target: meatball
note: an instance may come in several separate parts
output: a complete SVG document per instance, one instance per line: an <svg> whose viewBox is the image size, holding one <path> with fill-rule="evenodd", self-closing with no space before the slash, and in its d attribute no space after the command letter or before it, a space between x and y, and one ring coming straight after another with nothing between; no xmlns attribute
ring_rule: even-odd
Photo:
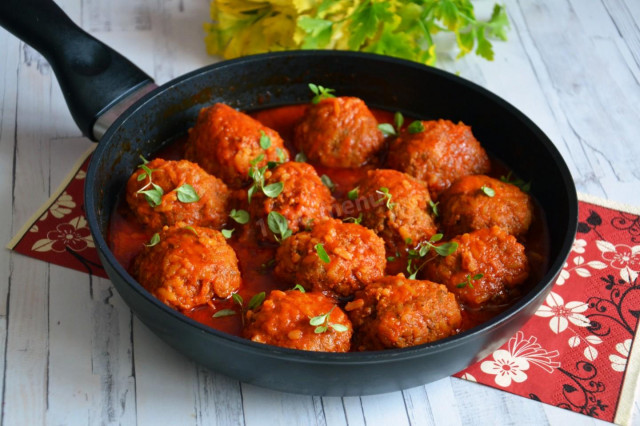
<svg viewBox="0 0 640 426"><path fill-rule="evenodd" d="M529 195L516 186L484 175L469 175L459 179L441 195L440 200L441 224L448 235L457 235L483 228L498 226L510 234L516 236L523 234L527 231L531 223L533 214L533 204Z"/></svg>
<svg viewBox="0 0 640 426"><path fill-rule="evenodd" d="M348 313L355 330L354 341L354 350L377 350L389 348L402 348L432 342L455 334L462 321L460 309L454 295L444 286L430 281L410 280L400 274L396 276L387 276L368 285L362 290L356 292L354 300L346 305L345 309Z"/></svg>
<svg viewBox="0 0 640 426"><path fill-rule="evenodd" d="M382 147L384 143L384 136L378 128L377 121L364 102L360 99L353 97L324 98L319 103L309 106L303 117L294 130L294 143L297 148L305 153L311 161L328 167L343 168L355 168L367 163Z"/></svg>
<svg viewBox="0 0 640 426"><path fill-rule="evenodd" d="M288 162L279 165L272 171L267 171L267 177L264 184L265 186L281 182L283 186L282 192L274 198L267 197L262 191L258 190L253 196L249 207L249 211L258 228L258 237L264 241L274 241L273 233L268 229L267 222L269 213L273 211L282 214L287 220L289 229L294 233L310 228L315 221L330 217L333 200L330 190L324 185L313 167L306 163Z"/></svg>
<svg viewBox="0 0 640 426"><path fill-rule="evenodd" d="M262 167L270 161L285 161L289 160L289 154L283 145L283 141L277 132L263 125L255 119L224 104L219 103L200 110L195 126L190 129L185 154L186 158L199 164L206 171L219 177L232 188L237 189L249 182L248 174L253 162L262 155L261 160L256 162L256 167ZM260 141L264 134L270 141L269 147L265 150L261 145Z"/></svg>
<svg viewBox="0 0 640 426"><path fill-rule="evenodd" d="M350 342L353 331L352 326L346 314L329 298L320 293L306 293L295 290L285 291L273 290L260 307L247 313L247 324L243 330L243 336L253 341L282 347L312 351L335 352L348 352L350 348Z"/></svg>
<svg viewBox="0 0 640 426"><path fill-rule="evenodd" d="M358 197L355 207L363 212L361 224L371 229L385 241L390 254L404 249L408 246L414 246L423 240L427 240L437 232L437 228L431 216L429 204L431 200L426 186L421 182L407 174L395 170L379 169L369 171L366 176L359 184Z"/></svg>
<svg viewBox="0 0 640 426"><path fill-rule="evenodd" d="M159 233L159 242L152 246L146 246L134 261L132 273L139 283L162 302L177 310L186 311L198 306L211 303L214 297L227 298L240 287L241 277L235 252L228 244L220 232L209 228L194 226L195 227L179 225L165 228Z"/></svg>
<svg viewBox="0 0 640 426"><path fill-rule="evenodd" d="M451 292L455 293L461 302L472 307L478 307L487 303L502 303L508 299L509 291L526 280L529 273L529 263L523 246L517 242L516 238L508 234L498 226L477 230L451 239L459 244L455 253L445 257L439 257L427 263L423 274L424 278L444 284Z"/></svg>
<svg viewBox="0 0 640 426"><path fill-rule="evenodd" d="M393 169L400 170L426 182L431 195L435 199L458 178L466 175L487 173L490 169L490 161L485 151L473 135L470 127L462 123L455 124L448 120L440 120L434 121L421 121L423 130L417 132L414 125L405 128L390 145L387 166Z"/></svg>
<svg viewBox="0 0 640 426"><path fill-rule="evenodd" d="M345 223L331 218L316 224L311 232L301 232L283 241L276 254L275 275L286 282L302 285L305 289L322 292L330 296L349 296L370 282L383 276L386 264L384 241L369 229L354 223ZM321 259L317 247L320 243L330 262Z"/></svg>
<svg viewBox="0 0 640 426"><path fill-rule="evenodd" d="M162 159L154 159L143 167L138 168L129 179L126 188L126 200L130 208L138 220L153 230L158 230L167 225L172 225L182 221L186 224L220 228L225 224L227 216L227 206L230 192L225 184L215 177L210 175L197 165L186 160L174 161L166 161ZM153 191L150 197L142 191Z"/></svg>

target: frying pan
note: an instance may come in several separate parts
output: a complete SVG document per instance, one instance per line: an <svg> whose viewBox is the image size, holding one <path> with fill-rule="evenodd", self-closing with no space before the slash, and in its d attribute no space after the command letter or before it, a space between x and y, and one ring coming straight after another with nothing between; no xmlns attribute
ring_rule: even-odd
<svg viewBox="0 0 640 426"><path fill-rule="evenodd" d="M165 342L200 364L241 381L282 391L323 395L364 395L409 388L445 377L490 354L518 330L542 303L569 253L577 225L577 199L574 184L565 162L550 140L531 120L501 98L470 82L440 70L411 62L371 54L331 51L303 51L263 54L219 63L194 71L159 87L132 63L81 30L50 0L3 0L0 4L0 24L44 54L55 71L74 119L86 137L99 141L87 173L85 192L86 216L100 257L111 281L135 315ZM475 328L436 342L403 349L340 354L299 351L256 343L206 327L163 305L142 288L116 259L105 241L111 213L124 184L139 162L139 154L148 156L193 125L201 107L220 101L245 111L308 102L310 82L333 88L340 94L363 98L370 107L399 111L408 116L426 119L444 118L469 124L490 155L504 162L521 178L532 181L531 193L542 207L549 234L549 263L540 281L508 310Z"/></svg>

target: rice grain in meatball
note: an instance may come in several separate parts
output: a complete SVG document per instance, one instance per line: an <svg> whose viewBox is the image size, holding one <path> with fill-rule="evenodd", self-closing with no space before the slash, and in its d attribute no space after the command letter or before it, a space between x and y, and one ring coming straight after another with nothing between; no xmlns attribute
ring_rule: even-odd
<svg viewBox="0 0 640 426"><path fill-rule="evenodd" d="M366 286L363 290L356 292L353 301L348 303L345 308L352 322L355 331L354 340L354 348L358 350L378 350L390 348L402 348L432 342L455 334L461 323L461 312L455 297L445 286L425 280L410 280L400 274L382 278Z"/></svg>
<svg viewBox="0 0 640 426"><path fill-rule="evenodd" d="M388 251L392 254L409 246L414 246L422 241L427 240L437 232L437 228L431 215L429 203L431 199L424 183L404 173L395 170L383 169L370 170L359 186L356 207L363 212L362 225L371 229L385 241Z"/></svg>
<svg viewBox="0 0 640 426"><path fill-rule="evenodd" d="M179 225L165 228L159 234L159 242L152 246L146 246L134 261L132 273L142 286L162 302L177 310L186 311L198 306L211 303L214 297L227 298L240 288L241 277L235 252L228 244L220 232L209 228L194 226L195 227Z"/></svg>
<svg viewBox="0 0 640 426"><path fill-rule="evenodd" d="M230 187L236 189L241 187L249 182L248 174L254 160L262 155L262 160L256 163L257 167L262 167L270 161L286 161L290 158L288 151L284 148L283 141L277 132L263 125L255 119L224 104L219 103L200 110L195 126L190 130L185 154L186 158L197 163L206 171L220 178ZM263 135L270 140L269 146L266 150L260 145L260 140Z"/></svg>
<svg viewBox="0 0 640 426"><path fill-rule="evenodd" d="M529 272L529 265L524 246L517 242L516 238L508 234L501 228L495 226L490 228L481 229L455 237L451 240L458 243L457 251L447 257L438 257L432 261L427 263L424 269L423 277L430 280L444 284L451 292L455 293L461 302L472 307L478 307L488 303L501 303L509 299L509 292L527 279Z"/></svg>
<svg viewBox="0 0 640 426"><path fill-rule="evenodd" d="M427 183L431 198L438 199L440 193L447 188L458 178L470 174L484 174L490 170L490 161L485 151L472 133L471 128L463 123L455 124L448 120L420 121L423 129L418 126L410 126L403 130L390 145L387 161L387 167L405 172Z"/></svg>
<svg viewBox="0 0 640 426"><path fill-rule="evenodd" d="M324 185L313 167L306 163L288 162L279 165L271 171L267 171L267 176L264 186L279 183L283 184L282 192L277 196L273 198L267 196L260 190L253 195L249 208L252 219L256 224L259 238L264 241L275 241L273 234L267 226L269 212L276 212L282 214L287 220L289 228L294 234L302 230L310 228L314 222L330 217L333 198L329 189Z"/></svg>
<svg viewBox="0 0 640 426"><path fill-rule="evenodd" d="M529 195L516 186L484 175L469 175L459 179L441 195L440 200L441 223L447 234L453 236L479 229L498 226L510 234L516 236L523 234L528 230L532 220L533 212L533 204Z"/></svg>
<svg viewBox="0 0 640 426"><path fill-rule="evenodd" d="M355 168L367 163L380 150L384 143L384 136L378 128L378 122L366 105L361 99L353 97L337 97L323 99L319 103L310 105L302 119L294 129L294 143L297 148L305 153L312 162L328 167L345 168Z"/></svg>
<svg viewBox="0 0 640 426"><path fill-rule="evenodd" d="M164 226L182 222L186 224L220 228L224 225L227 219L227 206L230 193L227 187L222 181L207 173L196 164L186 160L174 161L168 161L157 158L146 164L146 168L151 171L151 176L142 168L138 168L129 179L126 188L126 201L139 222L143 223L152 230L158 230ZM142 191L155 189L153 185L157 185L163 191L158 202L149 199ZM190 192L189 185L195 192L195 197L181 200L181 191Z"/></svg>
<svg viewBox="0 0 640 426"><path fill-rule="evenodd" d="M276 254L275 275L286 282L302 285L305 289L322 292L331 296L348 296L361 289L368 283L383 276L386 264L384 241L369 229L354 223L344 223L339 220L331 219L316 223L311 231L298 233L284 240ZM328 255L329 263L322 259L318 253L318 244L322 244L322 249Z"/></svg>
<svg viewBox="0 0 640 426"><path fill-rule="evenodd" d="M243 331L243 336L255 342L267 344L294 349L328 352L348 352L350 348L350 342L353 331L351 324L346 314L329 298L320 293L305 293L295 290L285 291L273 290L268 296L260 307L247 313L247 323ZM311 325L311 318L327 315L323 324ZM327 328L317 330L318 326Z"/></svg>

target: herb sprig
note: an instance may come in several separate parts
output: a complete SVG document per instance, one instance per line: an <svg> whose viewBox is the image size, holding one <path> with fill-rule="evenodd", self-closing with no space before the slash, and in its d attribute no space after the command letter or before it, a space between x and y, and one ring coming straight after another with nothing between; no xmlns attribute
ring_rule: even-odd
<svg viewBox="0 0 640 426"><path fill-rule="evenodd" d="M280 242L292 235L292 230L288 226L288 222L285 216L275 211L270 211L267 217L267 224L270 230L274 233L274 237L276 241Z"/></svg>
<svg viewBox="0 0 640 426"><path fill-rule="evenodd" d="M265 174L268 168L268 165L261 167L257 167L257 164L264 160L265 154L261 154L250 162L251 166L248 173L249 177L254 181L247 192L248 198L248 202L250 203L253 196L257 191L262 191L268 198L275 198L284 190L284 182L278 182L266 185L265 184Z"/></svg>
<svg viewBox="0 0 640 426"><path fill-rule="evenodd" d="M313 97L311 101L313 104L317 104L321 101L328 98L333 98L336 96L333 94L335 90L311 83L309 83L308 86L309 88L315 96Z"/></svg>
<svg viewBox="0 0 640 426"><path fill-rule="evenodd" d="M438 256L444 257L452 254L458 249L458 242L448 242L438 245L435 244L443 238L443 234L438 233L433 235L428 241L424 241L414 248L407 251L409 258L406 271L409 275L408 279L416 279L418 272L431 260ZM436 256L431 257L420 263L421 259L422 261L432 249L436 254Z"/></svg>
<svg viewBox="0 0 640 426"><path fill-rule="evenodd" d="M466 280L456 285L457 288L466 288L464 287L474 288L472 281L476 281L481 279L485 276L483 275L485 274L479 273L472 276L470 274L466 275L465 279Z"/></svg>
<svg viewBox="0 0 640 426"><path fill-rule="evenodd" d="M330 316L336 306L333 306L327 313L310 318L309 324L316 327L314 331L317 335L326 332L330 328L331 328L338 332L344 332L348 331L348 327L342 324L336 323L332 323L330 320Z"/></svg>

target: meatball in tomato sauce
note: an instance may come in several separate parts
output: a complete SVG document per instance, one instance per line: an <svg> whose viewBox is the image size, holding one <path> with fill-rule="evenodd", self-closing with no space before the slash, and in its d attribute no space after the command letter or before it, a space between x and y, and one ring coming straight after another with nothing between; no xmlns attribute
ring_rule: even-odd
<svg viewBox="0 0 640 426"><path fill-rule="evenodd" d="M330 217L333 200L330 190L324 185L313 167L306 163L288 162L279 165L271 171L267 171L264 186L282 184L282 191L275 197L268 196L261 190L256 191L249 206L249 211L258 229L258 237L264 241L275 241L274 236L267 225L269 213L276 212L284 216L288 223L288 227L294 234L302 230L310 229L315 222Z"/></svg>
<svg viewBox="0 0 640 426"><path fill-rule="evenodd" d="M529 274L529 265L524 246L519 243L516 238L497 226L481 229L455 237L451 241L459 243L457 249L453 254L443 257L438 257L425 265L423 277L446 285L449 290L457 295L461 303L474 307L479 307L486 304L500 304L509 299L509 294L517 286L525 281Z"/></svg>
<svg viewBox="0 0 640 426"><path fill-rule="evenodd" d="M427 183L431 196L435 199L458 178L470 174L483 174L490 171L490 161L485 151L473 134L470 127L462 123L456 124L448 120L418 121L413 123L401 132L398 136L390 145L387 161L387 167L405 172Z"/></svg>
<svg viewBox="0 0 640 426"><path fill-rule="evenodd" d="M337 97L324 99L317 103L309 106L300 122L296 126L294 132L294 143L297 149L301 150L308 157L310 161L327 167L342 168L353 168L358 167L370 161L375 154L381 149L384 143L384 136L378 128L378 122L366 105L361 99L353 97Z"/></svg>
<svg viewBox="0 0 640 426"><path fill-rule="evenodd" d="M296 290L283 291L273 290L265 300L261 306L247 313L247 323L243 331L243 336L255 342L267 344L294 349L328 352L348 352L353 331L352 326L346 314L329 298L320 293L307 293Z"/></svg>
<svg viewBox="0 0 640 426"><path fill-rule="evenodd" d="M448 291L445 286L425 280L410 280L400 274L382 278L366 286L363 290L356 292L354 299L345 306L354 328L354 350L378 350L392 348L402 348L432 342L455 334L462 321L460 309L454 295Z"/></svg>
<svg viewBox="0 0 640 426"><path fill-rule="evenodd" d="M403 250L409 246L415 246L423 240L427 240L438 231L431 214L429 203L431 199L429 193L424 183L404 173L395 170L383 169L370 170L358 186L358 197L355 202L357 210L362 212L362 225L371 229L383 239L390 253Z"/></svg>
<svg viewBox="0 0 640 426"><path fill-rule="evenodd" d="M301 285L306 289L325 293L330 296L348 296L361 289L368 283L383 276L386 264L384 241L369 229L354 223L344 223L340 220L330 219L315 224L313 230L296 234L283 241L276 254L275 275L283 281Z"/></svg>
<svg viewBox="0 0 640 426"><path fill-rule="evenodd" d="M265 126L251 117L224 104L219 103L200 110L195 126L189 132L185 155L187 159L196 162L206 171L220 178L230 187L236 189L241 187L249 182L249 171L253 164L260 168L270 161L286 161L290 158L288 151L284 148L283 141L277 132Z"/></svg>
<svg viewBox="0 0 640 426"><path fill-rule="evenodd" d="M173 161L167 161L158 158L137 169L129 179L126 188L126 201L138 221L153 230L160 230L163 226L183 222L189 225L197 225L215 228L221 228L226 222L228 201L230 192L225 184L219 179L210 175L197 165L187 160Z"/></svg>
<svg viewBox="0 0 640 426"><path fill-rule="evenodd" d="M240 288L241 277L235 252L228 244L220 232L206 227L181 226L166 227L158 235L159 239L155 245L145 247L134 261L132 273L142 286L162 302L177 310L186 311L198 306L212 303L214 297L227 298Z"/></svg>
<svg viewBox="0 0 640 426"><path fill-rule="evenodd" d="M441 224L447 234L453 236L479 229L497 226L503 229L510 234L516 236L526 233L532 221L533 213L533 204L529 195L516 186L484 175L469 175L459 179L441 195L440 200Z"/></svg>

